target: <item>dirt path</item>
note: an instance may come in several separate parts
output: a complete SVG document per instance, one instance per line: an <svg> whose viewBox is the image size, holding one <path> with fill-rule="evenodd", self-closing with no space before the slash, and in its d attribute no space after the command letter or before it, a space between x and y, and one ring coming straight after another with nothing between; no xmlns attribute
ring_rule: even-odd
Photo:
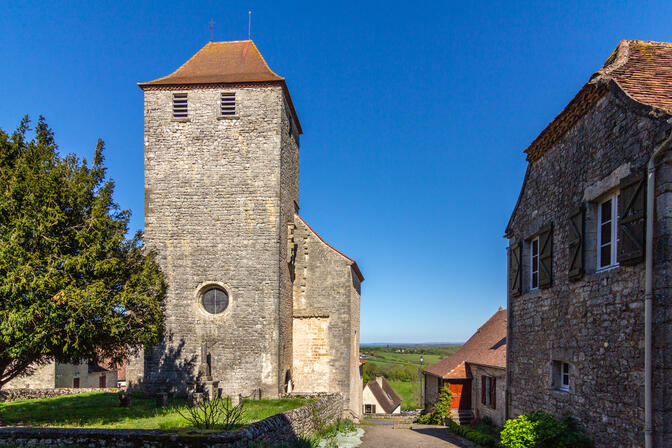
<svg viewBox="0 0 672 448"><path fill-rule="evenodd" d="M371 424L362 426L365 432L360 448L475 448L476 445L458 437L448 431L446 427L423 425L413 425L411 429L393 429L392 425Z"/></svg>

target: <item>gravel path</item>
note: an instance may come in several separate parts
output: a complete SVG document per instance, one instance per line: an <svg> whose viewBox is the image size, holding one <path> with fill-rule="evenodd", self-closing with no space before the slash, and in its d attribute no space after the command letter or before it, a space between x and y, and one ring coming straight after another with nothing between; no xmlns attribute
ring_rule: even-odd
<svg viewBox="0 0 672 448"><path fill-rule="evenodd" d="M475 444L458 437L448 431L446 427L425 425L413 425L411 429L395 429L390 425L379 425L375 424L362 426L365 432L360 448L474 448L478 447Z"/></svg>

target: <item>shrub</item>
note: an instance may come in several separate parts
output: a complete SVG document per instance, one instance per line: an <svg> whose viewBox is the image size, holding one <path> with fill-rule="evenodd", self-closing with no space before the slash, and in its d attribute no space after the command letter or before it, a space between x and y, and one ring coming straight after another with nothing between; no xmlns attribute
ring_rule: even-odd
<svg viewBox="0 0 672 448"><path fill-rule="evenodd" d="M498 447L498 441L495 436L483 433L470 426L462 426L451 420L449 420L447 424L450 431L475 443L484 447Z"/></svg>
<svg viewBox="0 0 672 448"><path fill-rule="evenodd" d="M501 436L501 444L507 448L591 448L593 445L591 440L577 430L574 420L569 416L559 419L552 415L542 411L536 411L526 415L522 415L505 423Z"/></svg>
<svg viewBox="0 0 672 448"><path fill-rule="evenodd" d="M205 400L187 405L186 409L176 408L175 410L193 426L200 429L214 429L219 426L226 431L234 428L238 426L242 423L245 412L242 401L237 405L233 405L231 399L227 398L213 398L215 399Z"/></svg>
<svg viewBox="0 0 672 448"><path fill-rule="evenodd" d="M448 386L444 386L439 396L439 398L432 409L431 413L425 414L419 417L418 423L423 424L441 424L443 417L449 416L452 397L452 393Z"/></svg>

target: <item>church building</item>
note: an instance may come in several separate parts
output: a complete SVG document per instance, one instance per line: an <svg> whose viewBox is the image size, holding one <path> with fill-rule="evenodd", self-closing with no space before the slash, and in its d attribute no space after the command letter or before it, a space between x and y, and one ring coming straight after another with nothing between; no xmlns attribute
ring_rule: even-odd
<svg viewBox="0 0 672 448"><path fill-rule="evenodd" d="M165 310L165 336L162 343L129 360L126 377L130 387L153 391L163 390L179 394L206 381L216 381L224 396L258 394L267 399L287 393L341 393L344 397L344 414L357 418L361 412L362 386L359 364L360 286L364 279L356 262L326 243L299 215L299 142L302 129L285 80L270 69L252 40L209 43L169 76L138 84L144 92L145 216L145 245L155 253L168 282Z"/></svg>

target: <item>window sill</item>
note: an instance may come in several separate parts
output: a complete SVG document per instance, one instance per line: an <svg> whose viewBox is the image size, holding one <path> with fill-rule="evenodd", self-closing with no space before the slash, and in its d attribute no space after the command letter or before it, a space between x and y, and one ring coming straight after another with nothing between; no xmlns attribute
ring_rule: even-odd
<svg viewBox="0 0 672 448"><path fill-rule="evenodd" d="M609 271L614 270L620 267L620 265L616 264L617 265L612 265L603 267L598 269L596 269L595 273L600 273Z"/></svg>
<svg viewBox="0 0 672 448"><path fill-rule="evenodd" d="M219 120L236 120L240 118L240 116L238 115L221 115L217 116L218 121Z"/></svg>
<svg viewBox="0 0 672 448"><path fill-rule="evenodd" d="M189 118L172 118L171 121L174 122L189 122L192 120Z"/></svg>

